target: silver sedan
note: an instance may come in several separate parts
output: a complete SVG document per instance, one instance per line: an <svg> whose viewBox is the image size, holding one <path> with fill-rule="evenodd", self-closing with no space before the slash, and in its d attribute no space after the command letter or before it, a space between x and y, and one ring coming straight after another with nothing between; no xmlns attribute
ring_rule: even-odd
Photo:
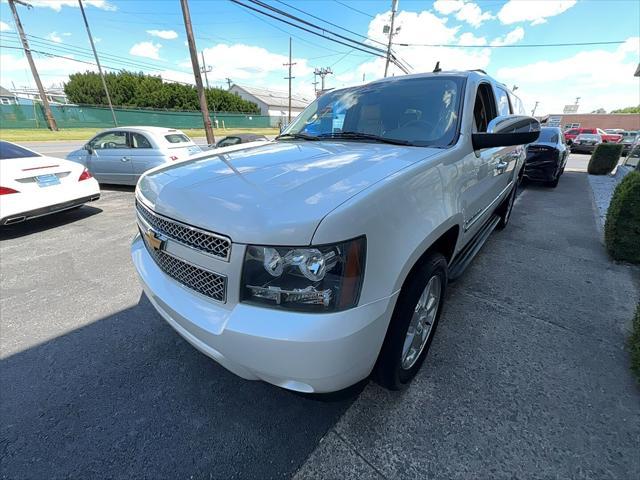
<svg viewBox="0 0 640 480"><path fill-rule="evenodd" d="M125 127L109 129L99 133L80 149L69 153L67 159L84 165L100 183L135 185L142 174L147 170L166 163L182 160L201 152L203 150L180 130L160 127L143 127Z"/></svg>

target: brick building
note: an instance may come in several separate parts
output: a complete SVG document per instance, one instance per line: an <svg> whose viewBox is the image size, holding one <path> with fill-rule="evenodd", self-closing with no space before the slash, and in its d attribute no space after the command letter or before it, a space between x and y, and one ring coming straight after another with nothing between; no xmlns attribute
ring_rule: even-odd
<svg viewBox="0 0 640 480"><path fill-rule="evenodd" d="M544 126L550 119L557 122L559 117L559 124L561 128L594 128L609 129L640 130L640 114L555 114L538 118Z"/></svg>

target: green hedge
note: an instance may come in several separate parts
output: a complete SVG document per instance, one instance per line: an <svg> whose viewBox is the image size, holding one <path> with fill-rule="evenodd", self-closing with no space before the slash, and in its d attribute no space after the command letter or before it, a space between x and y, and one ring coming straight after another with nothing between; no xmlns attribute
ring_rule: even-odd
<svg viewBox="0 0 640 480"><path fill-rule="evenodd" d="M619 161L623 148L623 144L602 143L597 146L590 159L588 166L588 173L594 175L605 175L611 173Z"/></svg>
<svg viewBox="0 0 640 480"><path fill-rule="evenodd" d="M640 304L639 302L632 323L632 333L628 341L628 343L631 359L631 367L640 382Z"/></svg>
<svg viewBox="0 0 640 480"><path fill-rule="evenodd" d="M605 245L612 258L633 263L640 263L640 172L634 171L628 174L617 186L612 197L607 213L605 227Z"/></svg>

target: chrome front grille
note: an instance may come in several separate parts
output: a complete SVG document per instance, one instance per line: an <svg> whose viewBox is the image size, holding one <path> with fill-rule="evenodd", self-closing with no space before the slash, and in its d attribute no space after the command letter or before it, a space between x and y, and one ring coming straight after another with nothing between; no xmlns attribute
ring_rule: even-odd
<svg viewBox="0 0 640 480"><path fill-rule="evenodd" d="M231 248L231 240L224 236L196 228L168 218L154 212L140 202L136 200L136 208L138 213L153 229L171 239L221 259L228 261L230 256Z"/></svg>
<svg viewBox="0 0 640 480"><path fill-rule="evenodd" d="M220 302L226 302L226 277L222 275L197 267L166 253L161 250L157 250L148 246L145 241L148 251L162 271L169 276L183 285L201 294Z"/></svg>

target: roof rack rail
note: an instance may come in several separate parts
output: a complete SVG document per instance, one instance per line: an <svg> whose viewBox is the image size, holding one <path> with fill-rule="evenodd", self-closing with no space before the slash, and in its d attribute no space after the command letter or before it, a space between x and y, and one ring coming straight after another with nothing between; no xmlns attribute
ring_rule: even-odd
<svg viewBox="0 0 640 480"><path fill-rule="evenodd" d="M488 75L487 72L482 69L472 69L467 71L478 72L480 72L486 75Z"/></svg>

